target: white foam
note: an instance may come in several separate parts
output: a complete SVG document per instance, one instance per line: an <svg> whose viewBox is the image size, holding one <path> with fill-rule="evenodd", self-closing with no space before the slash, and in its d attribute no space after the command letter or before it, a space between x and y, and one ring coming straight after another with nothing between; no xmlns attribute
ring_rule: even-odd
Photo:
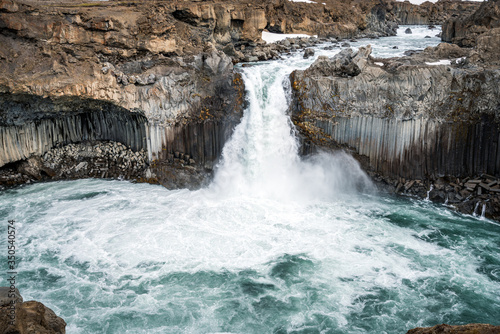
<svg viewBox="0 0 500 334"><path fill-rule="evenodd" d="M451 65L451 60L438 60L440 61L432 62L426 62L427 65L435 66L438 65Z"/></svg>
<svg viewBox="0 0 500 334"><path fill-rule="evenodd" d="M297 34L285 34L271 33L263 30L262 35L262 39L267 43L273 43L279 41L284 40L287 38L306 38L317 37L317 35Z"/></svg>

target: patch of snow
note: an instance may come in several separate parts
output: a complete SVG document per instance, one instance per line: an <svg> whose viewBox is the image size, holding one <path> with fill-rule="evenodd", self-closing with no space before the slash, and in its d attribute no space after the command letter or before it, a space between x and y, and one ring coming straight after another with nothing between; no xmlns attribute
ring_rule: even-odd
<svg viewBox="0 0 500 334"><path fill-rule="evenodd" d="M440 60L436 62L426 62L427 65L451 65L451 61L449 60Z"/></svg>
<svg viewBox="0 0 500 334"><path fill-rule="evenodd" d="M288 1L294 2L298 2L311 3L315 4L316 3L315 1L307 0L290 0Z"/></svg>
<svg viewBox="0 0 500 334"><path fill-rule="evenodd" d="M272 43L289 38L301 38L303 37L308 38L313 37L317 37L317 35L309 36L311 35L301 34L284 34L272 33L264 31L262 33L262 39L267 43Z"/></svg>
<svg viewBox="0 0 500 334"><path fill-rule="evenodd" d="M384 63L380 62L374 62L374 64L380 66L384 66Z"/></svg>

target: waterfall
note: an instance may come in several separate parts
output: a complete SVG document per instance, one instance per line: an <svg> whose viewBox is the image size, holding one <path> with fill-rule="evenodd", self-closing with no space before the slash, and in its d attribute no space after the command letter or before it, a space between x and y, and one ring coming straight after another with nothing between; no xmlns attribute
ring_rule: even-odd
<svg viewBox="0 0 500 334"><path fill-rule="evenodd" d="M269 62L241 69L247 91L248 107L241 122L236 128L231 139L227 142L223 150L221 162L217 169L212 188L225 195L247 195L261 197L296 199L331 198L340 194L372 189L371 183L356 161L346 153L340 152L333 154L322 153L305 159L299 158L299 144L295 134L295 129L288 114L289 88L288 74L299 65L289 59L281 62ZM302 66L310 65L310 60Z"/></svg>
<svg viewBox="0 0 500 334"><path fill-rule="evenodd" d="M433 184L431 184L429 190L427 192L426 199L425 197L424 201L430 201L430 194L433 189L434 189Z"/></svg>

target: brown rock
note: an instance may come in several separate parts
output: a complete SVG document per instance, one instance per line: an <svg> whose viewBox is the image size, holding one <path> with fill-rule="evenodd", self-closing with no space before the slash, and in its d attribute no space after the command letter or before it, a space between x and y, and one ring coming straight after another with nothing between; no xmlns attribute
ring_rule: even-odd
<svg viewBox="0 0 500 334"><path fill-rule="evenodd" d="M0 304L0 333L33 334L31 333L42 334L65 334L65 330L66 324L64 320L56 315L52 310L41 303L36 301L23 302L16 288L14 295L18 296L15 300L8 298L10 294L10 289L3 286L0 290L0 300L3 300Z"/></svg>
<svg viewBox="0 0 500 334"><path fill-rule="evenodd" d="M500 326L495 326L487 324L470 324L457 326L453 326L445 324L441 324L433 327L421 328L417 328L409 330L406 334L500 334Z"/></svg>

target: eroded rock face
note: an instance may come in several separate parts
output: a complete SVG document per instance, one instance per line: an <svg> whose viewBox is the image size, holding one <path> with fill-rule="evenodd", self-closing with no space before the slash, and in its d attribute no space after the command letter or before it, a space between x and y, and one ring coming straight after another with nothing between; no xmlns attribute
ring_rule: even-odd
<svg viewBox="0 0 500 334"><path fill-rule="evenodd" d="M406 1L394 1L389 3L389 7L397 19L399 24L410 25L440 25L444 23L449 19L453 17L461 16L465 17L475 12L481 4L470 1L464 2L449 1L425 2L420 5L416 5Z"/></svg>
<svg viewBox="0 0 500 334"><path fill-rule="evenodd" d="M380 175L390 184L402 192L409 181L417 181L423 187L416 194L425 197L431 184L444 177L446 182L466 184L465 178L485 174L492 175L491 184L500 174L500 165L497 161L498 156L500 115L496 96L500 96L500 70L496 67L486 67L470 63L461 57L471 56L474 52L450 45L440 45L413 56L393 59L371 59L370 47L360 48L359 52L348 51L331 58L321 57L306 71L294 71L290 77L293 93L292 109L294 122L306 140L304 147L310 147L310 143L331 148L347 147L359 156L367 171ZM488 187L466 192L492 204L486 212L491 216L498 217L500 205L496 191ZM442 197L444 203L447 193L458 194L457 208L465 196L459 194L464 188L451 186ZM452 65L431 65L445 58ZM462 206L469 214L470 206ZM480 176L477 183L484 183ZM374 63L382 62L383 67Z"/></svg>
<svg viewBox="0 0 500 334"><path fill-rule="evenodd" d="M446 42L452 42L464 47L472 47L476 46L478 37L482 34L487 32L492 29L496 28L500 28L500 0L492 0L488 1L482 2L480 7L472 15L466 16L458 16L450 18L443 26L442 31L442 40Z"/></svg>
<svg viewBox="0 0 500 334"><path fill-rule="evenodd" d="M135 152L145 150L149 161L165 160L174 163L169 157L177 150L192 157L202 170L212 166L219 156L223 145L241 116L244 90L242 81L233 71L232 59L215 47L220 41L214 31L224 35L227 30L231 35L230 42L239 41L246 43L258 39L263 28L262 13L246 5L227 9L220 5L180 2L167 2L152 7L135 4L131 8L112 2L90 7L84 6L78 1L59 6L42 6L37 2L16 3L3 1L0 13L0 42L4 47L0 51L0 132L3 149L0 154L0 166L43 154L56 147L83 142L108 141L120 142ZM32 179L34 165L27 169L18 164L14 173L22 173L21 179ZM242 22L242 26L232 26L225 14L232 15ZM149 169L150 180L156 180L162 177Z"/></svg>

